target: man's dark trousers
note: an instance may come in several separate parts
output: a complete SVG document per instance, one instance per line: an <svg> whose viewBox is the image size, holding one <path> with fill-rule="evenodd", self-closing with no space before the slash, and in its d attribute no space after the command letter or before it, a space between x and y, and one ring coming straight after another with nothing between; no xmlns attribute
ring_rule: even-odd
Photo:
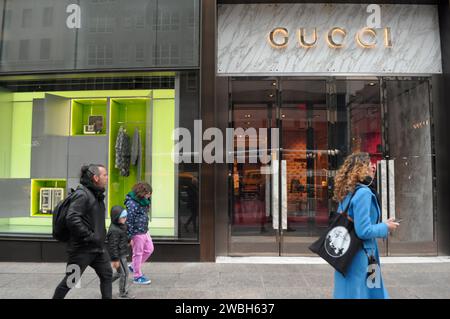
<svg viewBox="0 0 450 319"><path fill-rule="evenodd" d="M70 252L69 255L66 271L66 275L57 287L54 294L53 299L63 299L70 290L68 286L67 280L69 277L69 283L73 288L76 284L74 276L73 266L69 268L70 265L78 265L80 272L80 279L88 265L94 269L100 280L100 288L103 299L112 299L112 270L108 253L104 252L97 253L89 252Z"/></svg>

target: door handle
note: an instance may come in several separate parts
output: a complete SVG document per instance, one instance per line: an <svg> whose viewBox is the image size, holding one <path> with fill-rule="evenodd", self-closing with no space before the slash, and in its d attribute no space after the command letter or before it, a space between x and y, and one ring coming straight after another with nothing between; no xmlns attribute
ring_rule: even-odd
<svg viewBox="0 0 450 319"><path fill-rule="evenodd" d="M387 161L385 160L380 160L382 161L378 161L377 165L378 175L379 176L377 186L379 195L380 193L381 195L381 204L382 220L384 221L388 219L388 192L387 171Z"/></svg>
<svg viewBox="0 0 450 319"><path fill-rule="evenodd" d="M282 160L281 165L281 204L282 224L282 228L283 230L287 230L287 164L286 160Z"/></svg>
<svg viewBox="0 0 450 319"><path fill-rule="evenodd" d="M272 172L270 171L271 167L269 166L268 165L269 171L266 171L264 177L265 175L265 214L266 218L270 217L271 205L271 200L272 196L271 191L271 180Z"/></svg>
<svg viewBox="0 0 450 319"><path fill-rule="evenodd" d="M273 229L278 230L279 228L279 161L277 160L275 154L274 156L273 154L271 163L272 189L272 223Z"/></svg>
<svg viewBox="0 0 450 319"><path fill-rule="evenodd" d="M389 218L396 218L395 205L395 171L394 160L389 160L387 164L388 168L387 171L387 175L389 195L389 208L388 210L389 214Z"/></svg>

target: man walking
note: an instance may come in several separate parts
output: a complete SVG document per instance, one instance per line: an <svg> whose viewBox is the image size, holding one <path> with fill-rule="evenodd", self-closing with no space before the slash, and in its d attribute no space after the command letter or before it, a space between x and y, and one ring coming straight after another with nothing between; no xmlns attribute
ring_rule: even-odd
<svg viewBox="0 0 450 319"><path fill-rule="evenodd" d="M70 232L70 236L67 247L68 255L66 274L64 278L56 288L53 299L63 299L71 288L75 286L87 267L90 266L94 269L100 280L100 288L103 299L112 299L112 272L109 256L104 248L104 244L106 235L105 222L105 216L104 193L108 179L107 171L105 167L101 165L90 164L82 167L81 171L80 184L76 190L67 212L66 221L67 227Z"/></svg>

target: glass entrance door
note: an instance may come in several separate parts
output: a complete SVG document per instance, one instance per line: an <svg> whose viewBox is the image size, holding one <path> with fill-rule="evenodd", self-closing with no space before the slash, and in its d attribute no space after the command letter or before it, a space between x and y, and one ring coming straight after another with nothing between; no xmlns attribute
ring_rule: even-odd
<svg viewBox="0 0 450 319"><path fill-rule="evenodd" d="M330 164L329 137L329 116L326 80L312 80L269 78L265 79L234 79L231 83L231 106L230 127L234 128L234 141L233 164L229 165L230 186L230 214L229 251L230 255L310 255L308 247L321 233L327 227L331 200L329 177ZM270 160L264 162L262 154Z"/></svg>
<svg viewBox="0 0 450 319"><path fill-rule="evenodd" d="M328 225L330 193L328 179L329 165L327 87L327 82L323 80L300 80L281 80L280 87L280 97L281 101L279 125L280 132L281 176L281 197L284 204L281 211L282 219L280 255L288 255L309 254L308 247L323 231Z"/></svg>
<svg viewBox="0 0 450 319"><path fill-rule="evenodd" d="M270 134L263 134L276 126L277 93L278 95L277 81L267 80L236 80L231 83L232 94L231 119L230 124L235 130L233 142L233 163L229 165L230 205L229 251L231 255L260 255L279 256L280 242L278 204L278 182L273 176L277 176L274 165L272 165L272 155L276 155L277 149L272 151Z"/></svg>
<svg viewBox="0 0 450 319"><path fill-rule="evenodd" d="M383 119L381 89L381 83L380 79L373 79L351 80L347 79L345 80L335 80L330 83L329 108L335 116L331 117L330 124L333 134L330 135L330 149L335 150L332 153L333 170L331 175L334 175L334 170L338 169L343 162L346 156L354 152L367 152L370 156L371 162L382 168L386 154L387 156L385 139L382 137L386 135L386 128L382 125ZM372 185L377 194L380 207L383 216L383 220L387 220L387 198L382 196L388 192L387 185L385 182L385 171L378 170ZM387 240L378 240L379 253L383 256L387 254ZM333 183L332 178L329 183ZM334 201L332 205L337 205Z"/></svg>
<svg viewBox="0 0 450 319"><path fill-rule="evenodd" d="M232 78L230 85L230 127L236 129L234 141L234 161L229 168L230 183L229 255L259 255L292 256L311 255L308 246L321 235L327 226L330 212L337 210L337 204L333 199L333 178L346 156L354 152L367 152L378 169L373 185L378 196L383 220L393 217L403 219L401 226L397 232L387 240L378 240L381 255L437 255L435 196L434 146L432 124L432 106L430 92L430 78L416 78L312 79L280 77L276 78ZM271 134L264 134L264 129L276 130ZM261 161L261 154L265 154L267 161Z"/></svg>
<svg viewBox="0 0 450 319"><path fill-rule="evenodd" d="M327 229L330 211L336 210L338 204L333 201L333 176L347 155L356 151L368 152L375 163L381 161L383 153L380 87L378 81L287 78L246 79L238 78L231 81L231 100L230 127L234 128L234 163L229 165L230 186L230 210L229 255L258 255L293 256L312 255L307 247ZM261 161L261 154L265 154L269 161ZM384 254L385 243L381 243L381 253ZM265 129L273 130L263 135Z"/></svg>

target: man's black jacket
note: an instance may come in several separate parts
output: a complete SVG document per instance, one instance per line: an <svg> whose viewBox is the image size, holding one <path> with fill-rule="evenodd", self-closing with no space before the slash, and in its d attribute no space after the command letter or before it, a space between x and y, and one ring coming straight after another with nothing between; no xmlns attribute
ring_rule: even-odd
<svg viewBox="0 0 450 319"><path fill-rule="evenodd" d="M70 232L70 238L68 244L68 252L86 252L95 253L104 251L104 243L106 235L105 224L105 208L103 191L92 185L80 185L76 190L74 196L68 209L66 220L67 226Z"/></svg>

